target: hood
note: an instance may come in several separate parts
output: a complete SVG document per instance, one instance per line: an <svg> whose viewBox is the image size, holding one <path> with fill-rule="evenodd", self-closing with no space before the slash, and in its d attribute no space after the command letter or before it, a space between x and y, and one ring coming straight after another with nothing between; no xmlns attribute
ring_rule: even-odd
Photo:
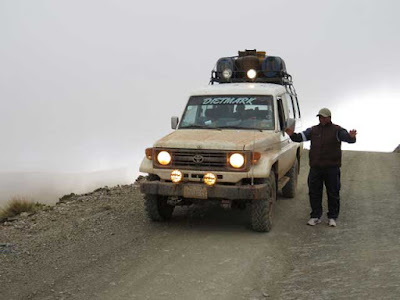
<svg viewBox="0 0 400 300"><path fill-rule="evenodd" d="M226 150L231 150L235 151L244 150L251 150L264 149L280 142L279 136L280 135L272 131L237 130L238 129L230 130L225 129L221 130L212 130L190 129L180 129L164 137L155 143L153 147L170 148L203 149Z"/></svg>

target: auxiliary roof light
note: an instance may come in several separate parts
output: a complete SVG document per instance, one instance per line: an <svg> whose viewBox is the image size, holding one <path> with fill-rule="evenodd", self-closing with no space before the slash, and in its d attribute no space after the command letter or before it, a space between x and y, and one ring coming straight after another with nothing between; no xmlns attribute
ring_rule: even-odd
<svg viewBox="0 0 400 300"><path fill-rule="evenodd" d="M215 174L211 173L206 173L203 178L204 183L210 186L214 185L216 182L217 178Z"/></svg>
<svg viewBox="0 0 400 300"><path fill-rule="evenodd" d="M257 75L257 72L253 69L249 69L247 72L247 77L250 79L255 79Z"/></svg>
<svg viewBox="0 0 400 300"><path fill-rule="evenodd" d="M226 69L224 69L222 73L222 76L225 78L223 79L229 80L232 76L232 70L228 68Z"/></svg>
<svg viewBox="0 0 400 300"><path fill-rule="evenodd" d="M162 151L158 153L157 158L158 162L162 165L168 165L171 161L172 158L169 152L166 151Z"/></svg>
<svg viewBox="0 0 400 300"><path fill-rule="evenodd" d="M178 183L182 181L183 176L182 172L178 170L173 170L171 173L170 177L172 182L174 183Z"/></svg>

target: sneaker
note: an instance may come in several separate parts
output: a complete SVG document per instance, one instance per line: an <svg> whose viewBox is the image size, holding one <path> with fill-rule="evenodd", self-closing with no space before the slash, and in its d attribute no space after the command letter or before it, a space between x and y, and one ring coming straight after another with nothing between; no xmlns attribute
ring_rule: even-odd
<svg viewBox="0 0 400 300"><path fill-rule="evenodd" d="M321 219L319 218L310 218L310 219L307 223L307 225L314 226L320 223L321 223Z"/></svg>
<svg viewBox="0 0 400 300"><path fill-rule="evenodd" d="M337 226L336 223L335 219L329 219L328 224L328 226L332 227L336 227Z"/></svg>

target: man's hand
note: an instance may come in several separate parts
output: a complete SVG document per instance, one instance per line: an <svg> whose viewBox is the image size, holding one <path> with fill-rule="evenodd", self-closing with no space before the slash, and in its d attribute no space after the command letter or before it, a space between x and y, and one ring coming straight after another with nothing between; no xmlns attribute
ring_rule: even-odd
<svg viewBox="0 0 400 300"><path fill-rule="evenodd" d="M349 134L351 138L355 138L357 134L357 130L353 129L354 130L350 130Z"/></svg>
<svg viewBox="0 0 400 300"><path fill-rule="evenodd" d="M286 128L285 131L289 136L293 135L294 132L295 131L289 128Z"/></svg>

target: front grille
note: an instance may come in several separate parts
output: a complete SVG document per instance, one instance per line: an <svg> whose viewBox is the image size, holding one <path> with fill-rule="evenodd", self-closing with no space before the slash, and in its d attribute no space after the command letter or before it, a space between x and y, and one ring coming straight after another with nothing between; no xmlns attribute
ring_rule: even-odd
<svg viewBox="0 0 400 300"><path fill-rule="evenodd" d="M174 149L155 149L155 157L157 157L157 153L162 150L166 150L170 153L172 157L172 161L170 165L166 166L162 166L157 163L157 159L154 159L154 166L160 168L165 168L172 169L170 168L184 169L218 171L244 171L246 168L246 162L243 168L239 169L235 169L229 166L228 159L229 151L207 150L202 149L202 150ZM247 155L246 160L247 162Z"/></svg>
<svg viewBox="0 0 400 300"><path fill-rule="evenodd" d="M203 169L224 170L227 166L227 152L216 151L180 150L175 150L171 152L172 156L172 163L174 167L185 169Z"/></svg>

